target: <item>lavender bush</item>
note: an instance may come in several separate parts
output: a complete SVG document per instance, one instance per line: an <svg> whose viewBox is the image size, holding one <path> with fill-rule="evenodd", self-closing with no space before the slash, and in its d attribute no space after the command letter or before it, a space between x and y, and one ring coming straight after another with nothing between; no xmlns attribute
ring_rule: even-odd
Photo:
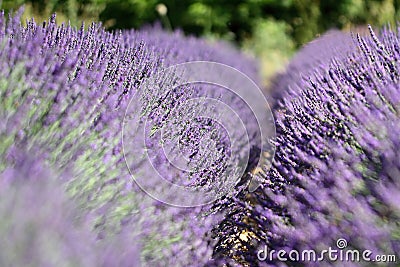
<svg viewBox="0 0 400 267"><path fill-rule="evenodd" d="M105 242L106 249L116 242L121 246L118 256L114 254L103 261L106 266L135 266L139 264L157 266L205 264L211 259L212 249L209 232L219 215L204 217L207 207L186 209L167 206L146 196L132 180L124 161L121 138L122 120L130 98L139 90L144 80L152 75L158 75L165 66L192 60L209 60L221 62L237 68L252 77L256 77L256 71L252 62L244 58L232 48L220 43L211 44L195 38L186 38L180 33L166 34L156 27L137 31L106 32L99 24L91 24L86 31L84 27L77 29L63 24L57 27L55 14L49 21L38 24L32 19L22 26L18 14L7 19L3 12L0 16L0 92L1 96L0 123L0 172L4 179L8 179L10 167L19 176L20 165L7 161L14 150L27 151L28 156L43 155L37 158L43 168L50 166L58 175L53 180L62 186L54 192L65 191L65 199L71 199L82 217L88 218L89 229L84 225L83 236L90 236L80 246L90 246ZM84 252L72 246L79 241L75 240L60 243L72 251L53 260L52 252L36 254L38 265L64 261L69 264L71 254ZM21 194L53 198L53 193L44 185L52 174L32 173L32 177L43 176L43 181L36 186L22 185ZM67 218L54 221L54 231L60 231L69 220L69 213L63 211L64 195L55 193L62 200L42 209L60 213ZM21 222L22 229L33 220L39 231L51 222L51 212L43 218L34 218L28 213ZM86 263L82 254L76 256L84 261L70 264L97 266L103 257L96 256L99 250L94 249L94 253L90 252ZM190 97L189 92L200 93L204 88L200 85L196 87L186 87L176 91L172 97ZM166 113L165 106L158 106L153 110L154 122L164 122ZM21 214L28 205L36 206L36 199L16 208ZM76 235L75 228L69 226L64 229L65 236ZM245 116L249 111L240 103L235 105L240 108ZM12 263L15 259L5 252L5 260ZM112 257L124 260L124 252L128 253L127 260L120 263ZM32 153L32 147L36 147L38 152ZM22 247L22 254L30 252ZM141 255L135 254L140 246ZM36 164L24 168L36 168ZM122 234L125 239L118 239ZM195 144L188 143L189 148Z"/></svg>
<svg viewBox="0 0 400 267"><path fill-rule="evenodd" d="M399 140L396 130L399 124L399 32L385 28L377 37L370 27L370 37L354 36L354 45L348 54L338 55L318 66L303 79L291 80L291 76L298 77L296 72L285 76L281 84L291 84L290 89L285 91L275 113L277 128L276 153L271 170L266 174L263 186L253 194L243 192L228 205L230 211L213 231L218 241L214 256L222 258L229 257L237 263L248 266L281 265L312 265L316 262L280 262L275 259L271 262L262 262L257 259L257 251L265 246L275 250L310 249L320 251L329 247L336 248L336 240L343 238L347 240L350 248L373 251L373 255L380 254L392 254L399 257L399 202L397 198L399 191L399 166L398 157ZM325 265L363 265L367 263L338 262L324 262ZM328 46L322 42L314 44L316 50L323 50ZM348 36L334 42L348 43Z"/></svg>

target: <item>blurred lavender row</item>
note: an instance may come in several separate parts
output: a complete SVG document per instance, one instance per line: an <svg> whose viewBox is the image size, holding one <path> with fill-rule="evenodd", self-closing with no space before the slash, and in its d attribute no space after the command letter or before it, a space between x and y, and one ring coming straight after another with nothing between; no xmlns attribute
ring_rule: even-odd
<svg viewBox="0 0 400 267"><path fill-rule="evenodd" d="M0 212L2 220L0 226L1 245L0 260L0 266L140 266L140 249L135 241L136 237L130 232L126 230L117 234L109 240L98 240L91 230L91 218L80 213L67 195L61 183L62 179L66 179L70 175L66 173L60 173L51 169L43 163L45 156L33 155L34 150L27 151L14 149L13 154L7 159L8 167L0 174Z"/></svg>
<svg viewBox="0 0 400 267"><path fill-rule="evenodd" d="M256 81L257 77L256 65L225 43L210 43L193 37L185 37L180 32L166 33L156 26L141 30L106 32L101 25L93 23L86 31L83 25L79 30L64 24L57 26L55 14L47 21L38 24L32 18L23 27L20 22L21 9L17 15L6 18L4 12L0 16L0 147L1 199L1 217L6 219L0 233L6 249L1 251L0 262L9 266L179 266L211 264L213 245L209 232L221 215L203 215L208 212L208 207L188 209L171 207L150 198L139 189L132 179L124 162L121 139L122 120L130 98L137 92L144 80L172 64L196 60L207 60L220 62L239 69ZM155 122L165 119L161 109L154 109ZM188 96L189 89L184 89L175 92Z"/></svg>

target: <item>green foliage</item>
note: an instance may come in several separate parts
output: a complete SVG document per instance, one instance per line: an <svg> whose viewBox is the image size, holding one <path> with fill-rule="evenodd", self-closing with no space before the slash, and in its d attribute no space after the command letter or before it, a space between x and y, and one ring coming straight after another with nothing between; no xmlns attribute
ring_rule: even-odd
<svg viewBox="0 0 400 267"><path fill-rule="evenodd" d="M80 21L101 20L107 28L113 29L126 28L136 28L148 23L160 20L169 27L176 28L182 28L185 32L197 35L205 35L234 40L240 43L252 36L259 28L259 22L263 20L267 21L271 18L277 21L284 21L289 27L289 33L296 47L298 47L314 38L319 34L332 27L341 28L347 28L368 23L378 26L394 21L399 18L400 0L323 0L222 0L216 1L208 0L70 0L3 0L1 7L6 10L15 9L25 3L27 12L39 17L45 17L54 12L59 12L58 17L70 20L73 25L79 26ZM165 16L159 13L156 8L160 4L167 6L167 12Z"/></svg>
<svg viewBox="0 0 400 267"><path fill-rule="evenodd" d="M264 81L269 81L276 72L283 70L290 57L291 57L294 50L294 44L292 39L290 36L290 26L283 21L277 21L273 19L261 19L256 22L256 27L254 27L253 37L243 41L243 47L245 51L256 54L260 62L262 71L261 74Z"/></svg>
<svg viewBox="0 0 400 267"><path fill-rule="evenodd" d="M261 64L268 69L263 69L263 74L266 79L275 71L279 71L293 51L329 29L334 28L350 30L355 27L369 23L377 27L400 20L400 0L394 0L226 0L81 0L3 0L1 7L6 10L15 9L25 3L25 18L33 16L38 21L48 17L52 12L57 12L58 22L69 20L72 25L79 26L83 20L87 25L92 21L102 21L105 27L109 29L136 28L159 20L166 29L182 29L185 33L214 38L220 38L238 43L248 50L253 48L253 53L262 60Z"/></svg>
<svg viewBox="0 0 400 267"><path fill-rule="evenodd" d="M288 33L293 40L297 48L313 39L318 35L333 27L343 29L368 23L378 26L395 21L399 14L400 1L394 0L328 0L324 1L310 0L235 0L231 1L227 0L216 1L206 0L164 0L163 2L169 9L168 16L173 27L181 27L187 32L199 35L208 35L212 34L227 39L233 39L241 43L254 35L258 28L263 27L259 23L263 20L267 21L271 19L288 24Z"/></svg>
<svg viewBox="0 0 400 267"><path fill-rule="evenodd" d="M104 8L99 15L100 20L104 22L107 27L112 29L119 28L117 29L126 28L137 28L149 22L153 21L157 18L157 14L155 8L158 1L156 0L127 0L123 1L117 0L102 0Z"/></svg>

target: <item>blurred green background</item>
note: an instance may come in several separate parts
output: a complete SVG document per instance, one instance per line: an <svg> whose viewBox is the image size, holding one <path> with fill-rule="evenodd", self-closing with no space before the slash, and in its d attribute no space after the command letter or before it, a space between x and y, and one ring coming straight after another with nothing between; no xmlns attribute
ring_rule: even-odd
<svg viewBox="0 0 400 267"><path fill-rule="evenodd" d="M57 12L57 22L70 21L73 26L80 26L81 22L102 21L104 26L108 29L138 28L143 25L160 21L167 30L181 29L186 33L213 39L223 39L233 42L246 52L258 58L261 64L262 76L266 84L275 73L282 70L289 59L298 48L327 30L333 28L347 30L368 24L379 27L388 23L393 23L400 18L400 0L247 0L97 0L0 0L1 8L6 11L15 10L22 5L25 5L24 19L34 17L37 22L47 19L51 13Z"/></svg>

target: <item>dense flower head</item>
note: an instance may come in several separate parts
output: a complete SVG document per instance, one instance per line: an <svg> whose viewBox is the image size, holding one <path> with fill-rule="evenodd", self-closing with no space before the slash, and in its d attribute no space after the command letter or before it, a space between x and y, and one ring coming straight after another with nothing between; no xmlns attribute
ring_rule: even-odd
<svg viewBox="0 0 400 267"><path fill-rule="evenodd" d="M397 133L399 122L399 32L385 28L377 37L370 26L370 37L353 36L353 48L320 64L307 74L306 79L298 79L297 72L293 73L295 80L281 82L293 85L284 92L274 112L277 125L276 152L272 167L266 175L264 184L253 194L241 194L235 200L225 218L213 231L219 240L215 251L219 257L229 257L242 264L252 266L272 264L281 265L297 263L280 262L274 257L273 262L261 261L257 258L257 251L265 245L272 249L296 250L313 249L317 252L330 247L336 248L336 241L341 238L346 239L350 248L373 251L373 255L388 254L399 256L398 222L399 218L399 177L400 165L398 160L399 138ZM327 45L322 42L320 47L316 41L315 51L324 50ZM363 264L338 261L337 266ZM300 264L311 265L316 263L307 261ZM345 35L343 43L349 42ZM341 39L332 42L340 43Z"/></svg>
<svg viewBox="0 0 400 267"><path fill-rule="evenodd" d="M158 266L198 264L202 265L211 259L212 247L208 245L212 240L207 234L219 216L203 216L205 208L179 208L167 206L146 196L132 180L124 159L121 136L122 122L130 100L140 89L145 80L154 75L161 75L163 69L173 64L196 60L207 60L225 63L242 71L254 79L257 75L253 62L243 57L233 48L221 43L211 43L191 37L184 37L182 33L166 33L156 27L140 30L107 32L98 24L93 23L89 27L77 29L65 24L57 25L55 14L46 22L38 24L33 19L26 22L26 26L21 25L19 15L6 19L3 12L0 16L0 132L0 173L7 177L11 164L15 170L20 170L20 165L7 161L19 149L31 152L31 147L37 147L40 162L61 174L58 179L66 193L66 197L71 199L83 215L89 217L92 235L106 244L121 243L121 251L129 252L137 246L141 246L140 258L145 265ZM149 95L149 101L144 101L142 108L150 107L148 114L153 127L172 122L165 117L168 110L182 100L206 91L219 98L221 90L211 90L199 85L179 87L164 100L158 95ZM199 132L188 127L180 131L182 144L192 154L199 150L193 140L185 143L187 134ZM219 174L199 173L190 178L194 186L201 186L207 183L206 178ZM243 112L242 117L248 117L249 109L241 103L232 101L233 105ZM191 127L201 128L210 121L198 119ZM249 129L256 130L254 120L248 119ZM214 138L224 141L227 135L222 132ZM121 265L109 258L106 266ZM66 222L62 220L54 227L60 230ZM121 233L128 234L125 240L117 241ZM156 140L149 139L150 146L157 146ZM40 190L41 186L35 186L28 190ZM64 231L76 231L69 226ZM222 146L228 146L230 142L222 142ZM228 152L218 156L223 157L229 156ZM213 123L216 128L220 127L218 123ZM45 189L42 198L48 194ZM136 265L137 261L126 263ZM216 157L217 165L221 159ZM229 99L229 95L220 97Z"/></svg>

